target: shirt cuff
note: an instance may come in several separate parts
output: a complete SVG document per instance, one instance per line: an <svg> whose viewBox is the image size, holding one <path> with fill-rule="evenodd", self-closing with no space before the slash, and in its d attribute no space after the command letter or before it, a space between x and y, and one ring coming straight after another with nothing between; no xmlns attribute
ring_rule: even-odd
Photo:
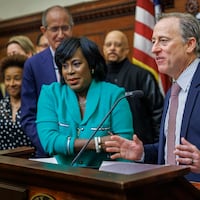
<svg viewBox="0 0 200 200"><path fill-rule="evenodd" d="M140 160L135 160L135 162L140 163L144 163L145 154L144 151Z"/></svg>

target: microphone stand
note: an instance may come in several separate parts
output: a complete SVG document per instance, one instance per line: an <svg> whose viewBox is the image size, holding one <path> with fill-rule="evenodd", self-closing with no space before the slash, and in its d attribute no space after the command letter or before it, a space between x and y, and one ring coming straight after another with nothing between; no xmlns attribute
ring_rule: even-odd
<svg viewBox="0 0 200 200"><path fill-rule="evenodd" d="M72 161L71 164L72 167L76 161L77 161L80 156L81 156L82 152L84 152L88 145L95 135L99 130L103 124L109 116L113 110L122 99L128 97L132 96L136 96L139 95L137 96L142 97L144 95L143 92L144 91L138 90L135 91L126 93L126 95L118 99L114 104L110 110L103 119L97 128L90 137L87 142L86 142L78 153Z"/></svg>

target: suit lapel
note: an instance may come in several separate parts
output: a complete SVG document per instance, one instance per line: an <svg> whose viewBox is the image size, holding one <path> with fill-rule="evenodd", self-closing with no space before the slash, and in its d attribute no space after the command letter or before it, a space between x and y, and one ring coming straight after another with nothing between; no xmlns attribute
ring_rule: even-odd
<svg viewBox="0 0 200 200"><path fill-rule="evenodd" d="M183 119L181 127L181 137L185 137L187 132L188 127L190 118L191 116L195 101L200 90L200 64L199 64L195 73L191 84L186 102L184 113L183 115ZM170 89L165 98L165 103L164 105L162 119L160 129L159 149L158 162L159 164L163 164L164 162L164 148L166 139L164 134L165 122L167 111L169 104L169 100L171 92L171 89Z"/></svg>
<svg viewBox="0 0 200 200"><path fill-rule="evenodd" d="M181 137L186 137L186 133L187 131L188 125L192 112L193 108L195 104L195 101L200 90L200 64L199 64L195 73L192 81L191 84L187 98L185 107L184 111L182 124L181 129Z"/></svg>
<svg viewBox="0 0 200 200"><path fill-rule="evenodd" d="M50 48L45 49L42 53L41 51L41 58L42 66L45 66L46 70L46 73L48 74L46 74L51 82L53 81L57 81L55 70L54 65L53 59L54 61L54 59L51 52Z"/></svg>
<svg viewBox="0 0 200 200"><path fill-rule="evenodd" d="M65 95L67 96L65 98L68 109L69 114L70 114L72 119L78 124L80 124L81 120L81 116L80 111L78 104L78 102L75 92L70 88L66 85L65 86L67 91Z"/></svg>
<svg viewBox="0 0 200 200"><path fill-rule="evenodd" d="M86 108L84 116L82 123L87 123L87 122L93 113L96 112L96 111L99 101L101 93L101 85L96 83L97 82L93 81L92 82L88 91L87 97Z"/></svg>
<svg viewBox="0 0 200 200"><path fill-rule="evenodd" d="M159 147L157 148L159 148L158 155L158 164L163 164L164 162L164 149L166 140L165 133L165 121L168 108L169 104L169 100L171 92L171 88L167 93L165 99L164 104L162 117L160 129Z"/></svg>
<svg viewBox="0 0 200 200"><path fill-rule="evenodd" d="M101 92L101 86L94 81L93 81L90 86L86 99L87 100L86 105L85 114L84 112L84 117L81 121L81 116L77 98L75 92L68 87L67 88L67 97L65 98L69 99L67 101L68 108L70 108L68 111L72 117L73 120L78 124L82 124L82 125L86 124L89 119L94 112L96 112L97 107L99 100L99 99Z"/></svg>

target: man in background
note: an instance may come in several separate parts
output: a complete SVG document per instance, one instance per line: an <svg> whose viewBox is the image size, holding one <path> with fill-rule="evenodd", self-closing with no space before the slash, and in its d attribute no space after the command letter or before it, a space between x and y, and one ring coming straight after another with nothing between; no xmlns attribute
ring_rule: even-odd
<svg viewBox="0 0 200 200"><path fill-rule="evenodd" d="M143 142L145 144L151 143L158 142L160 125L163 105L163 97L160 91L157 83L151 73L144 69L133 64L128 60L129 48L128 43L128 39L124 33L118 30L113 30L106 35L104 42L103 51L105 59L106 60L108 69L107 80L108 81L117 85L125 88L126 92L137 90L141 90L145 93L143 98L130 98L128 99L132 113L134 131Z"/></svg>
<svg viewBox="0 0 200 200"><path fill-rule="evenodd" d="M22 92L21 121L22 127L31 140L36 149L35 157L45 157L47 156L42 147L37 133L35 121L36 119L37 103L41 88L43 84L49 84L56 81L60 79L58 70L56 65L54 59L55 50L64 39L72 36L73 20L71 15L68 10L63 7L59 6L54 6L49 8L43 13L42 18L42 23L41 30L48 40L49 44L48 48L41 52L28 59L25 64L23 76L22 87Z"/></svg>
<svg viewBox="0 0 200 200"><path fill-rule="evenodd" d="M44 49L48 48L49 44L47 37L42 33L41 33L37 36L36 43L36 52L38 53L44 50Z"/></svg>

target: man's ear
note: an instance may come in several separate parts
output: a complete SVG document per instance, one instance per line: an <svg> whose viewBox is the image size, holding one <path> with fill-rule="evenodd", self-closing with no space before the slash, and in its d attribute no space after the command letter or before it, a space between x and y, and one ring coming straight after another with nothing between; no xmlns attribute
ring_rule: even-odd
<svg viewBox="0 0 200 200"><path fill-rule="evenodd" d="M186 49L187 53L189 53L193 52L196 47L196 43L197 43L196 39L194 37L190 37L187 42L187 51Z"/></svg>
<svg viewBox="0 0 200 200"><path fill-rule="evenodd" d="M125 49L126 55L128 55L130 50L128 47Z"/></svg>
<svg viewBox="0 0 200 200"><path fill-rule="evenodd" d="M40 26L40 29L43 34L45 34L46 30L46 27L44 26Z"/></svg>

